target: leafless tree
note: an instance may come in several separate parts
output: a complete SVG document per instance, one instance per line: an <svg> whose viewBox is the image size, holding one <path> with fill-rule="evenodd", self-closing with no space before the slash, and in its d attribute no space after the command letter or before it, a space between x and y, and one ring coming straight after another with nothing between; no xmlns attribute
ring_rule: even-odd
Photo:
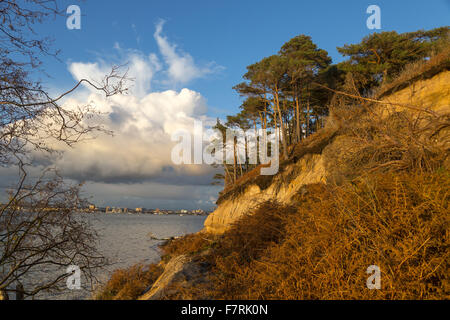
<svg viewBox="0 0 450 320"><path fill-rule="evenodd" d="M66 268L70 265L77 265L89 281L95 280L95 270L105 264L105 260L95 246L97 234L90 227L75 211L86 203L80 196L80 184L67 184L55 168L46 169L39 177L30 176L29 170L33 165L33 155L37 153L52 154L56 152L55 143L64 144L70 147L94 132L105 131L102 127L86 120L96 113L95 106L89 105L68 107L61 103L62 99L71 93L84 83L102 92L106 97L126 93L126 72L122 75L119 67L112 67L111 73L105 76L101 83L82 78L73 88L56 97L51 97L39 82L34 81L33 74L44 72L40 57L45 55L57 57L58 52L51 49L51 38L38 38L34 28L37 24L63 13L58 9L56 0L47 0L11 1L0 0L0 165L6 167L18 167L18 183L9 190L9 200L0 206L0 291L4 296L14 291L20 295L32 297L43 290L57 290L62 288L67 277ZM39 271L51 269L59 270L50 277L35 279L30 283L24 280Z"/></svg>

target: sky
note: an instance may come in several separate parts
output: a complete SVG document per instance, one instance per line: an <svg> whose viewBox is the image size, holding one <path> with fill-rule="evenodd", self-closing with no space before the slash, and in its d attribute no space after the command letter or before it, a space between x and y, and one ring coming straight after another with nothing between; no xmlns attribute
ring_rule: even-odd
<svg viewBox="0 0 450 320"><path fill-rule="evenodd" d="M92 103L104 114L100 120L115 136L102 136L65 152L63 157L51 160L69 180L85 182L84 192L99 206L109 206L181 209L212 208L221 188L211 186L212 177L216 171L207 165L175 166L169 155L173 146L170 136L180 128L189 127L195 119L202 120L206 128L219 118L238 112L242 100L231 88L241 81L247 66L277 52L284 42L299 34L309 35L320 48L327 50L335 63L343 60L335 47L358 42L365 36L375 31L389 31L406 32L449 25L450 11L450 0L368 1L360 0L330 1L200 0L191 1L151 0L108 1L104 0L70 1L58 1L61 10L74 3L81 8L81 30L69 30L66 26L66 17L58 17L38 27L38 35L54 38L53 47L62 50L58 59L43 57L45 71L49 75L41 75L46 88L55 95L70 88L81 78L100 79L113 64L126 64L134 81L128 95L106 99L86 86L72 95L64 102L69 105ZM378 5L381 10L381 30L369 30L366 25L368 5ZM14 174L1 167L0 172L5 181ZM35 168L36 172L43 169L45 161Z"/></svg>

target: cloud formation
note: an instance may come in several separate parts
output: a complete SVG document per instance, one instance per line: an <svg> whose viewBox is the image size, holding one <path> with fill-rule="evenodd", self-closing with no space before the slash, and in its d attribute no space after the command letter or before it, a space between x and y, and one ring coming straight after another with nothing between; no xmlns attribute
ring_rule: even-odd
<svg viewBox="0 0 450 320"><path fill-rule="evenodd" d="M141 98L133 96L114 96L106 101L102 96L93 93L89 97L89 102L104 113L100 116L96 116L93 121L100 123L108 130L114 132L113 136L102 134L95 139L78 143L73 149L66 150L63 156L56 161L57 167L61 169L65 176L75 179L102 182L134 182L165 178L176 181L177 176L183 181L183 175L196 176L212 172L207 166L199 170L198 166L175 166L171 160L171 151L175 143L171 141L171 134L180 129L192 131L194 119L204 119L207 124L212 121L205 116L206 103L203 97L197 92L185 88L178 92L171 90L160 92L152 92ZM76 104L76 101L68 101L69 104Z"/></svg>
<svg viewBox="0 0 450 320"><path fill-rule="evenodd" d="M170 81L177 83L185 84L194 79L204 77L204 76L221 70L224 67L219 66L212 62L204 66L199 66L195 64L194 60L190 54L177 50L177 46L175 44L171 44L162 32L165 21L161 20L156 26L156 30L154 34L154 37L158 45L159 50L163 57L165 62L169 66L167 71Z"/></svg>
<svg viewBox="0 0 450 320"><path fill-rule="evenodd" d="M204 125L212 125L216 120L206 117L207 105L205 98L198 92L186 88L175 90L179 85L215 72L214 64L202 67L196 65L191 55L180 51L162 35L163 21L156 25L154 36L162 59L155 53L145 54L137 50L123 49L117 43L114 48L121 58L120 64L127 63L129 77L135 79L129 95L117 95L106 99L98 92L88 87L65 102L65 106L75 106L89 103L102 113L91 120L103 125L105 129L113 131L114 135L99 135L96 139L78 143L73 149L65 149L62 157L54 160L56 166L64 176L77 181L87 181L87 190L98 197L96 201L102 203L109 199L121 199L128 205L125 198L145 206L145 200L158 198L162 205L171 203L175 206L184 201L190 203L192 208L196 205L203 207L211 205L217 190L209 185L215 169L205 165L193 165L175 166L171 159L171 151L175 143L171 141L171 134L180 129L193 131L194 120L203 120ZM102 60L85 62L71 62L68 69L76 81L85 78L95 81L99 81L110 72L110 62ZM163 91L154 91L151 85L156 82L162 82L167 86L173 88Z"/></svg>

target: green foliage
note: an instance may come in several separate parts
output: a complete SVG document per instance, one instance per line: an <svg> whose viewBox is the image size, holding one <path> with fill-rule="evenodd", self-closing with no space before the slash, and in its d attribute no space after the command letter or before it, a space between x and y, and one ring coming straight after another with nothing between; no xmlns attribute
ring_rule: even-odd
<svg viewBox="0 0 450 320"><path fill-rule="evenodd" d="M399 34L395 31L375 33L365 37L360 43L347 45L338 48L338 52L350 58L346 61L341 63L339 67L346 72L351 72L361 75L366 82L361 84L367 87L372 87L381 83L381 82L390 80L397 75L403 69L405 65L418 60L422 60L430 57L431 53L439 47L444 42L448 42L449 27L443 27L427 31L419 31Z"/></svg>
<svg viewBox="0 0 450 320"><path fill-rule="evenodd" d="M422 30L399 34L395 31L374 33L364 38L360 43L347 45L337 48L348 60L333 66L332 61L327 52L316 45L309 35L298 35L283 44L278 53L264 58L257 62L247 66L247 71L243 76L244 81L233 87L243 99L238 115L228 115L224 130L228 127L246 130L252 127L266 129L272 128L279 131L281 140L280 153L286 161L292 147L323 127L325 117L329 115L329 105L338 104L348 98L335 94L333 90L338 90L365 97L374 93L373 89L381 85L385 88L408 64L433 60L436 52L443 53L449 46L449 27L442 27L427 31ZM231 180L235 185L239 174L247 173L256 167L247 165L238 169L235 165L229 170L235 172Z"/></svg>
<svg viewBox="0 0 450 320"><path fill-rule="evenodd" d="M328 55L327 51L318 48L316 44L313 43L311 37L304 35L300 35L293 38L282 46L279 52L280 55L287 58L287 65L288 63L287 71L292 82L298 81L298 80L309 76L310 77L317 74L320 70L326 68L331 63L331 59Z"/></svg>

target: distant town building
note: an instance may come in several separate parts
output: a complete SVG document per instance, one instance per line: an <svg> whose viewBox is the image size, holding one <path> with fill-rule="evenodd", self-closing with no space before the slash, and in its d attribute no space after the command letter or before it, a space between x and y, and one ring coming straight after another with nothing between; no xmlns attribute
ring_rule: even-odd
<svg viewBox="0 0 450 320"><path fill-rule="evenodd" d="M94 205L89 205L89 206L81 209L80 212L88 212L86 213L97 211L108 213L108 214L113 213L119 214L126 213L130 214L135 213L139 214L142 213L158 215L186 214L189 215L207 215L211 211L206 211L202 209L196 209L192 210L182 209L178 210L158 209L160 208L152 209L144 208L140 207L132 209L128 208L112 207L108 206L104 207L98 207ZM55 209L49 208L47 210L53 210Z"/></svg>

